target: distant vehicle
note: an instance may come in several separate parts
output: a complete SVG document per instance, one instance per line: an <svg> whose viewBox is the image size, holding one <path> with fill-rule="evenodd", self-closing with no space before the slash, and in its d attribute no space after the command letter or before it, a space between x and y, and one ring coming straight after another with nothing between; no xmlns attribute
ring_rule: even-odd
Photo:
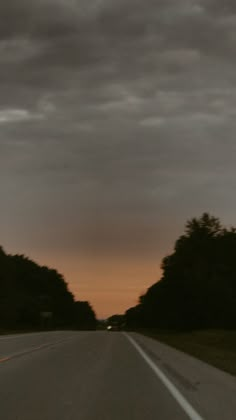
<svg viewBox="0 0 236 420"><path fill-rule="evenodd" d="M107 331L118 331L119 329L120 328L116 325L108 325L107 327Z"/></svg>

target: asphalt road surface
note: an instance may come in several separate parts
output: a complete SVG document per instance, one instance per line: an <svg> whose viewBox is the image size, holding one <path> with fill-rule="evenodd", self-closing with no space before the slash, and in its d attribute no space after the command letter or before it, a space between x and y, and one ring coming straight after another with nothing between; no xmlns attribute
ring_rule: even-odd
<svg viewBox="0 0 236 420"><path fill-rule="evenodd" d="M153 420L183 420L187 419L198 420L236 420L236 381L234 377L156 341L135 333L109 332L98 332L53 332L6 336L0 337L0 419L5 420Z"/></svg>

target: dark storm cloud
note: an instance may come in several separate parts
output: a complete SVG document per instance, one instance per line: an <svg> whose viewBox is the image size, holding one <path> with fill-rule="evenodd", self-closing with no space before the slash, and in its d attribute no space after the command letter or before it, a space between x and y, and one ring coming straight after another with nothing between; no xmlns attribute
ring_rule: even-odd
<svg viewBox="0 0 236 420"><path fill-rule="evenodd" d="M231 217L223 202L230 198L235 186L233 181L235 144L236 89L235 54L236 26L236 6L232 1L190 0L125 0L115 1L101 0L85 1L73 0L1 1L0 8L0 158L1 190L4 197L2 209L6 221L28 227L30 233L35 224L48 227L40 240L53 246L61 246L58 236L68 237L67 247L106 253L146 252L150 252L171 234L175 223L182 223L197 212L209 210ZM15 220L15 206L21 209L19 219ZM163 233L163 225L170 230Z"/></svg>
<svg viewBox="0 0 236 420"><path fill-rule="evenodd" d="M225 67L225 63L217 62L213 70L209 61L209 55L214 55L216 60L220 60L220 54L228 55L234 46L234 39L230 34L235 30L223 24L230 14L218 17L209 9L203 7L203 2L183 1L177 3L172 1L158 2L149 1L145 4L138 0L126 2L101 2L94 0L89 7L85 2L74 1L44 0L46 1L2 2L0 13L5 23L1 27L1 82L5 88L2 97L7 97L9 103L12 94L15 102L19 96L33 104L36 96L48 91L52 94L58 94L58 90L76 90L80 98L74 98L76 102L82 99L84 104L104 100L104 91L108 91L113 98L117 96L120 84L130 90L149 97L152 92L161 87L165 89L190 87L191 83L216 85L222 76L222 65L227 75L234 78L234 73L228 75L231 69ZM195 77L203 71L206 77ZM11 83L12 89L5 90Z"/></svg>

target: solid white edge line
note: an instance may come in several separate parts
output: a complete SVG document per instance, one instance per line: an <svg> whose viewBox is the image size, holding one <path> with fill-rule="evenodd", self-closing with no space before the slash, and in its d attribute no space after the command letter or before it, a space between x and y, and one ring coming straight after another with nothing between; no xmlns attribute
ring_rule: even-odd
<svg viewBox="0 0 236 420"><path fill-rule="evenodd" d="M137 351L142 357L153 371L158 377L181 407L191 420L203 420L203 419L196 411L180 392L161 370L151 359L135 340L130 336L126 333L123 333L124 335L135 348Z"/></svg>

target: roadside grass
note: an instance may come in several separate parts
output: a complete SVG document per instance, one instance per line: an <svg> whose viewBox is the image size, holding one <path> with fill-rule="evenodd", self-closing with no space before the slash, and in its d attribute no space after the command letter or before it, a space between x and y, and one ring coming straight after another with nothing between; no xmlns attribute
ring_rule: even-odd
<svg viewBox="0 0 236 420"><path fill-rule="evenodd" d="M236 331L214 330L208 330L188 332L175 332L151 330L142 330L144 329L135 331L151 337L167 344L204 361L218 368L234 375L236 375Z"/></svg>

